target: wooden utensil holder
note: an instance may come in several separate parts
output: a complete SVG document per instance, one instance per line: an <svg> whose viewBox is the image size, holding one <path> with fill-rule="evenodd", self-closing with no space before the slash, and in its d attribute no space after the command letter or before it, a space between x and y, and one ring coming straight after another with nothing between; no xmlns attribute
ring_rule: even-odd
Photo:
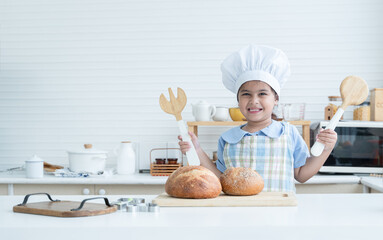
<svg viewBox="0 0 383 240"><path fill-rule="evenodd" d="M150 159L149 157L150 163L150 172L151 176L167 176L171 175L174 171L181 167L182 167L183 160L183 156L181 152L181 160L180 158L181 163L173 164L167 164L169 163L161 164L156 164L154 160L153 162L152 156L152 152L158 150L181 150L178 148L155 148L150 151Z"/></svg>

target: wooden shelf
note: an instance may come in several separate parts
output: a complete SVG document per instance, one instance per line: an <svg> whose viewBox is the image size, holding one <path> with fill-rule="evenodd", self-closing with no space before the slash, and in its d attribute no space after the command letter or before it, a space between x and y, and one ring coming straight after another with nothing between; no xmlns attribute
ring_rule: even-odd
<svg viewBox="0 0 383 240"><path fill-rule="evenodd" d="M198 127L201 126L237 126L242 125L248 123L245 121L199 121L201 122L195 121L191 121L193 122L187 122L188 128L188 130L192 132L197 136L198 136ZM307 145L310 151L310 127L311 121L305 120L300 120L298 121L286 121L293 125L300 126L302 126L302 136Z"/></svg>

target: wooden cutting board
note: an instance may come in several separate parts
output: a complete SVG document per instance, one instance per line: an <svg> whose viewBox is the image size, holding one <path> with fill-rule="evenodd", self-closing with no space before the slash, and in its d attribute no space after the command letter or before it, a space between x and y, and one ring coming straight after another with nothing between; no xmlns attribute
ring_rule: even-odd
<svg viewBox="0 0 383 240"><path fill-rule="evenodd" d="M117 210L117 206L113 206L109 207L107 205L98 203L85 203L82 209L77 211L71 211L71 209L75 209L80 206L81 202L69 201L62 201L56 202L48 201L46 202L41 202L29 203L23 206L19 206L17 205L12 208L14 212L34 214L51 216L62 217L79 217L100 215L114 212Z"/></svg>
<svg viewBox="0 0 383 240"><path fill-rule="evenodd" d="M261 206L297 206L297 202L295 194L292 192L283 193L285 192L262 192L258 194L251 196L231 196L224 194L219 195L217 198L207 199L188 199L176 198L172 197L165 193L158 196L152 202L159 205L159 206L174 207L238 207Z"/></svg>

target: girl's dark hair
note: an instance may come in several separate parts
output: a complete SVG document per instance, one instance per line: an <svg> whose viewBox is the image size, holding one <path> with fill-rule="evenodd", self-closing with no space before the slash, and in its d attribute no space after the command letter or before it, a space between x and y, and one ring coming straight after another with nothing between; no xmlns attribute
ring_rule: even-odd
<svg viewBox="0 0 383 240"><path fill-rule="evenodd" d="M275 98L275 99L279 101L279 97L275 90L271 87L270 88L274 94ZM240 89L239 87L237 94L236 93L237 97L237 102L239 102L239 89Z"/></svg>

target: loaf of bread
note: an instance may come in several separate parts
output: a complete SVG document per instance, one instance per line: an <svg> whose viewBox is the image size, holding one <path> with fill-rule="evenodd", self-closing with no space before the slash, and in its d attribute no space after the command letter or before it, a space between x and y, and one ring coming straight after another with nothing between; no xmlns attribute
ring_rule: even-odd
<svg viewBox="0 0 383 240"><path fill-rule="evenodd" d="M220 177L220 179L223 191L225 194L230 195L244 196L253 195L257 194L263 190L264 186L264 181L262 177L254 170L250 168L238 167L231 167L226 170Z"/></svg>
<svg viewBox="0 0 383 240"><path fill-rule="evenodd" d="M183 198L203 199L206 198L215 198L221 193L222 189L219 179L215 174L206 168L201 166L187 166L179 168L170 175L165 185L165 190L167 194L174 197Z"/></svg>

